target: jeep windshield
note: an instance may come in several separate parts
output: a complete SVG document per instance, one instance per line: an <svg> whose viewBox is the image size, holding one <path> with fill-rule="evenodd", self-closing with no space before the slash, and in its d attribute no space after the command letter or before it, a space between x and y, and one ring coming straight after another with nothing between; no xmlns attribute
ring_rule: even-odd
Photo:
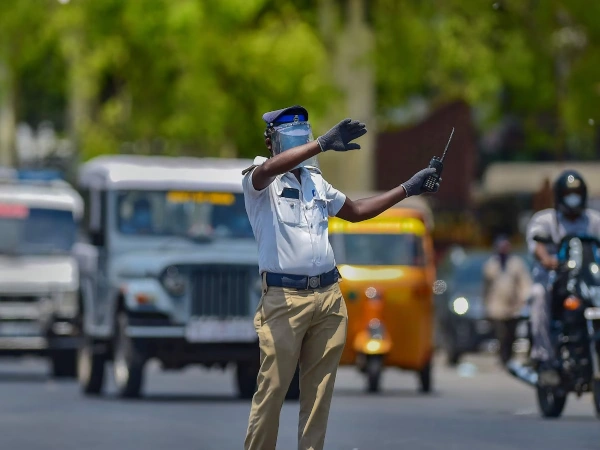
<svg viewBox="0 0 600 450"><path fill-rule="evenodd" d="M423 244L420 237L412 234L351 234L342 233L330 235L330 239L337 264L362 265L368 266L379 265L391 265L422 266L425 262Z"/></svg>
<svg viewBox="0 0 600 450"><path fill-rule="evenodd" d="M243 194L238 193L174 191L119 191L117 195L118 221L118 230L124 235L147 236L180 236L195 240L224 237L229 238L253 238L253 233L245 209Z"/></svg>
<svg viewBox="0 0 600 450"><path fill-rule="evenodd" d="M75 241L77 229L75 220L71 211L54 209L38 208L30 208L26 205L14 204L0 204L0 254L23 255L40 255L63 254L70 252Z"/></svg>

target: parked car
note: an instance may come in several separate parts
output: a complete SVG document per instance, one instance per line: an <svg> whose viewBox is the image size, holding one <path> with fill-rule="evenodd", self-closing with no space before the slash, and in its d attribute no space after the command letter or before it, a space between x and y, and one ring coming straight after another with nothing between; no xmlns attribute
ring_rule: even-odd
<svg viewBox="0 0 600 450"><path fill-rule="evenodd" d="M62 180L34 181L24 181L10 175L0 183L0 283L0 354L13 356L31 354L47 356L51 364L51 374L56 377L76 377L76 353L81 326L78 265L74 253L74 247L77 237L77 225L83 214L83 200L74 188Z"/></svg>
<svg viewBox="0 0 600 450"><path fill-rule="evenodd" d="M487 317L483 296L483 280L482 276L483 266L491 255L490 251L478 250L466 251L460 248L456 248L448 252L440 265L438 281L445 288L438 290L436 297L436 314L438 346L445 351L449 365L457 365L464 354L478 352L485 349L493 348L497 345L491 321ZM527 336L526 322L519 326L517 333L517 338L523 338ZM523 252L516 252L531 266L531 258Z"/></svg>

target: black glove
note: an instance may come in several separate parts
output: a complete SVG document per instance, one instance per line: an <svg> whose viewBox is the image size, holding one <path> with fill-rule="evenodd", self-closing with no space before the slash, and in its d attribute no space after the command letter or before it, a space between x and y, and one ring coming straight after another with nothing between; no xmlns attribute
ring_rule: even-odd
<svg viewBox="0 0 600 450"><path fill-rule="evenodd" d="M322 151L333 150L338 151L357 150L361 148L359 144L349 142L362 136L367 132L365 124L347 118L339 123L322 136L319 136L317 139Z"/></svg>
<svg viewBox="0 0 600 450"><path fill-rule="evenodd" d="M425 192L430 192L423 189L423 185L425 181L428 177L437 171L433 168L427 168L418 172L411 178L407 181L400 185L405 189L407 198L408 197L421 194ZM437 192L439 188L439 182L436 184L433 192ZM441 181L441 178L438 180Z"/></svg>

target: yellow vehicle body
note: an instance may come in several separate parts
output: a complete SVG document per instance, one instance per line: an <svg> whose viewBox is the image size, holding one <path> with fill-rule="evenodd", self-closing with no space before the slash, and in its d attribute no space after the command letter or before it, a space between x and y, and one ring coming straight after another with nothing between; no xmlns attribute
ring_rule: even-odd
<svg viewBox="0 0 600 450"><path fill-rule="evenodd" d="M434 344L434 307L432 287L435 279L435 265L432 239L423 214L417 209L393 208L373 219L357 223L350 223L334 217L330 219L329 231L342 280L340 284L348 310L348 333L346 345L341 360L342 365L357 365L362 371L368 371L367 362L371 356L379 355L381 367L389 366L418 372L429 378ZM428 391L429 380L425 380L424 389ZM369 390L378 390L372 386ZM370 242L375 248L369 247Z"/></svg>

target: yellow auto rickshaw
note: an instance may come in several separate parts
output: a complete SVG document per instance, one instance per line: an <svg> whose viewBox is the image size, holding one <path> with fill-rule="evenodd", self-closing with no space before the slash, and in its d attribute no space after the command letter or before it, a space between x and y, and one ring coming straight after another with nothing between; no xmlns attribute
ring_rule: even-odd
<svg viewBox="0 0 600 450"><path fill-rule="evenodd" d="M384 367L393 367L417 372L421 392L430 392L432 382L432 358L434 350L434 308L432 287L435 279L435 265L431 229L426 213L419 209L395 207L368 221L352 223L334 217L330 219L329 229L331 242L342 279L340 286L346 301L349 319L347 341L341 360L341 365L356 365L366 375L368 392L379 392L381 375Z"/></svg>

